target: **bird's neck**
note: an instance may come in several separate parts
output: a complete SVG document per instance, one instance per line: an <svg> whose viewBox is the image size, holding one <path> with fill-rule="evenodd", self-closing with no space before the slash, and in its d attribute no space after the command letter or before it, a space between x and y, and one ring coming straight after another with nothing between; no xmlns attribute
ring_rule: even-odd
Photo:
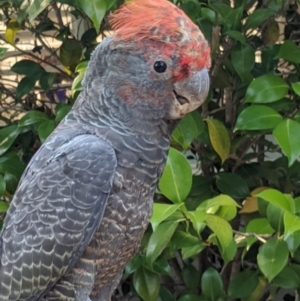
<svg viewBox="0 0 300 301"><path fill-rule="evenodd" d="M105 101L101 100L84 103L87 98L84 94L81 94L74 106L73 112L76 119L81 119L81 123L92 124L98 131L105 132L109 129L122 136L142 137L148 141L153 141L153 143L159 143L163 140L170 141L171 135L178 122L177 120L165 120L160 117L157 117L155 113L149 112L131 111L126 106L119 102L114 102L114 100L110 98L109 103L105 103Z"/></svg>

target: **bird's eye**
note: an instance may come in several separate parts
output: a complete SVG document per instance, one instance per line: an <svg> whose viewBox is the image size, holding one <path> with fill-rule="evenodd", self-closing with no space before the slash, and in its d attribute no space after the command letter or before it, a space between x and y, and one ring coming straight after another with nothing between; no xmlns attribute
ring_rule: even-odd
<svg viewBox="0 0 300 301"><path fill-rule="evenodd" d="M154 70L159 73L161 73L165 72L167 68L167 64L163 61L156 61L154 64Z"/></svg>

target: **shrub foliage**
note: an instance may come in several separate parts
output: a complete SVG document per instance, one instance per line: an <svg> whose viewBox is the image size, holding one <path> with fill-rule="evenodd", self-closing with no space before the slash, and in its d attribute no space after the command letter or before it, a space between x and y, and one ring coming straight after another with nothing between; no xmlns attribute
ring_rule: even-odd
<svg viewBox="0 0 300 301"><path fill-rule="evenodd" d="M297 1L288 0L222 0L182 0L176 2L203 31L211 46L212 51L211 88L209 96L202 107L182 120L174 132L168 159L155 199L153 215L139 252L126 267L122 280L114 296L114 300L139 299L147 301L185 301L239 299L246 301L270 299L290 288L296 294L300 288L300 85L299 77L300 65L299 32L300 18ZM114 0L70 0L52 1L48 0L12 1L0 0L2 21L5 25L5 34L1 37L0 58L3 63L16 55L20 59L9 68L16 81L6 79L5 74L0 78L1 98L0 119L2 123L0 131L0 211L4 216L26 164L41 144L70 110L81 88L81 81L91 53L97 43L96 39L109 34L105 16L122 2ZM25 50L21 47L24 32L31 34L35 44ZM61 42L57 48L51 47L51 41Z"/></svg>

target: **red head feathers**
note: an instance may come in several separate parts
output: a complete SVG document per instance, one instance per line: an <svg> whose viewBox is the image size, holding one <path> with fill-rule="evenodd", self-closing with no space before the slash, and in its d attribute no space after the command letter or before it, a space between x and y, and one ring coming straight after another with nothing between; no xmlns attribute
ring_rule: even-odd
<svg viewBox="0 0 300 301"><path fill-rule="evenodd" d="M151 40L156 42L160 42L166 45L166 49L173 49L180 58L179 62L180 66L177 71L176 78L179 80L187 76L187 70L198 70L204 67L209 69L210 65L210 49L203 35L197 26L177 7L168 1L164 0L131 0L125 4L113 14L110 17L110 23L115 33L115 40L120 41L132 41Z"/></svg>

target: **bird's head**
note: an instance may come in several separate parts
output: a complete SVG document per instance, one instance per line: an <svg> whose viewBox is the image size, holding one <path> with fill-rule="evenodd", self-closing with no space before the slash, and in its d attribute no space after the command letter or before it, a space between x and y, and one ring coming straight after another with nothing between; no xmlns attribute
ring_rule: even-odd
<svg viewBox="0 0 300 301"><path fill-rule="evenodd" d="M208 70L210 66L210 49L203 35L197 26L176 6L165 0L131 0L123 5L109 18L114 34L99 45L91 60L85 80L85 85L95 91L100 89L106 98L106 105L114 107L116 111L105 110L109 115L114 116L134 126L138 125L137 118L145 124L157 124L179 119L200 106L206 98L209 88L209 81ZM102 103L102 109L106 106Z"/></svg>

